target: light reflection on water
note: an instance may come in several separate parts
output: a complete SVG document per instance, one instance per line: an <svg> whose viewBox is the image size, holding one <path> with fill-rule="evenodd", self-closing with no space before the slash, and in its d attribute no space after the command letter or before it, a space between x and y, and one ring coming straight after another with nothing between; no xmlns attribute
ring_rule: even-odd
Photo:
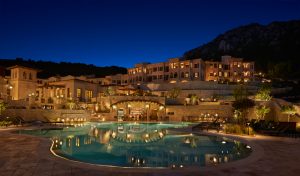
<svg viewBox="0 0 300 176"><path fill-rule="evenodd" d="M88 124L75 127L71 127L58 130L26 130L20 131L20 133L48 137L53 140L53 145L52 150L58 155L71 159L84 162L103 165L109 165L127 167L181 167L194 166L198 167L210 165L216 165L221 163L225 163L247 157L251 152L251 147L237 141L233 141L229 139L222 137L188 134L172 134L169 128L178 128L187 126L187 124L178 123L180 124L138 123L88 123Z"/></svg>

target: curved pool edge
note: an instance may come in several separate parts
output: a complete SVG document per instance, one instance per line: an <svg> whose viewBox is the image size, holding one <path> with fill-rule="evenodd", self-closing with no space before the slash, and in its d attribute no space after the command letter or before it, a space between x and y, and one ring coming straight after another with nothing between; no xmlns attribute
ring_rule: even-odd
<svg viewBox="0 0 300 176"><path fill-rule="evenodd" d="M11 132L15 131L20 130L20 128L15 128L13 129L5 130L1 132L8 132L14 136L23 136L27 138L31 138L38 139L40 142L41 147L38 148L37 153L41 153L43 158L53 160L56 162L74 167L103 171L127 173L130 172L135 173L145 173L149 172L164 173L172 172L172 173L176 172L180 174L184 172L208 172L216 169L220 170L249 164L254 162L260 159L263 155L264 150L261 146L254 141L256 137L241 136L229 134L210 132L192 132L196 134L218 136L227 137L227 138L240 141L245 144L251 146L252 150L251 154L245 158L227 163L217 164L219 165L205 166L200 168L198 167L171 168L167 167L160 168L148 167L130 167L112 166L95 164L78 161L66 158L52 153L50 149L51 149L53 144L52 139L35 136L24 134L15 134ZM32 129L32 127L22 127L21 129Z"/></svg>
<svg viewBox="0 0 300 176"><path fill-rule="evenodd" d="M251 148L251 153L247 157L237 160L231 161L227 163L223 163L215 165L206 166L200 167L192 166L180 168L162 167L129 167L109 165L96 164L92 163L85 162L68 158L55 153L52 149L53 145L54 145L54 141L50 139L51 143L50 149L49 149L51 154L62 161L68 161L73 164L77 166L86 167L91 167L94 169L116 169L122 171L152 171L150 172L157 171L174 171L183 172L187 171L187 170L192 172L203 171L208 171L212 169L224 169L229 168L233 166L245 165L256 161L260 159L264 151L262 147L253 141L250 140L255 138L256 137L241 136L230 134L219 133L211 132L192 132L192 133L200 135L204 135L215 136L225 137L232 140L236 140L250 146Z"/></svg>

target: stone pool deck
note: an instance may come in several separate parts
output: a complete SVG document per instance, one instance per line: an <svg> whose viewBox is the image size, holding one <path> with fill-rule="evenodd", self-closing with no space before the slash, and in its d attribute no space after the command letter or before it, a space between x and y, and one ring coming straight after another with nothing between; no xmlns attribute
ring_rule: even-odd
<svg viewBox="0 0 300 176"><path fill-rule="evenodd" d="M3 176L99 176L117 176L115 175L130 176L144 175L151 176L174 176L181 175L188 176L205 175L214 176L218 175L257 176L261 175L284 176L296 176L300 175L300 139L262 136L250 137L245 137L229 136L233 138L239 138L253 147L253 152L248 158L234 162L198 169L183 168L181 169L136 169L105 167L98 166L70 161L53 156L49 150L51 142L47 139L24 135L11 134L11 130L5 129L0 129L0 175Z"/></svg>

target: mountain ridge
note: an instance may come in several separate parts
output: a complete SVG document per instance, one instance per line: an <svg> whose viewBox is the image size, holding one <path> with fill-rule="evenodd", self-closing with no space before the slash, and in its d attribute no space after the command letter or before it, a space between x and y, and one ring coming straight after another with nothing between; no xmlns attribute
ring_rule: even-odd
<svg viewBox="0 0 300 176"><path fill-rule="evenodd" d="M222 55L230 55L236 57L240 57L249 60L255 61L257 70L263 71L274 77L299 78L300 72L298 68L300 65L300 20L293 20L281 22L277 21L264 25L257 23L253 23L231 29L219 35L211 41L188 51L183 54L183 58L190 59L201 58L205 60L215 59L219 60ZM284 68L287 68L283 74L281 73ZM294 76L290 75L292 72Z"/></svg>

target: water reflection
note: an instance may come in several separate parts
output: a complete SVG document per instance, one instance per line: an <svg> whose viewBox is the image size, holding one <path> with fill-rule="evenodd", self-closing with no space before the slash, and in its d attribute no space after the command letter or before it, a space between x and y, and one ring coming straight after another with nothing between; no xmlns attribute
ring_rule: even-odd
<svg viewBox="0 0 300 176"><path fill-rule="evenodd" d="M79 161L104 165L110 165L132 167L168 167L177 168L193 166L199 166L215 165L228 162L246 157L251 153L251 147L237 141L232 141L226 138L213 136L202 136L191 134L178 134L176 135L170 134L168 130L169 126L163 127L158 124L133 124L135 125L125 124L90 125L70 128L62 130L58 130L47 133L53 140L53 151L59 155Z"/></svg>

